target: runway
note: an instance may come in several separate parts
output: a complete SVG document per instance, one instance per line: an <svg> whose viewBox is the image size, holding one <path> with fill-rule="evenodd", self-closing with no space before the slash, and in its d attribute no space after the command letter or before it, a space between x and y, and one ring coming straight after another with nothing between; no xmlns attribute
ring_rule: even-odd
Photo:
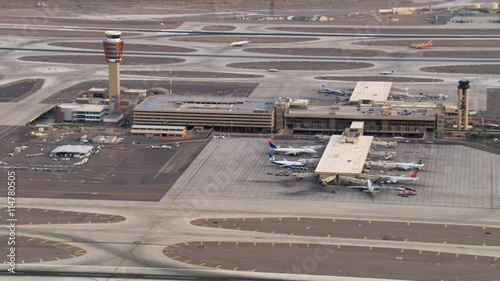
<svg viewBox="0 0 500 281"><path fill-rule="evenodd" d="M500 59L489 57L491 58L467 58L451 57L447 58L439 57L423 57L419 56L411 57L396 57L386 56L378 57L370 56L366 57L358 56L327 56L302 56L298 55L294 56L281 55L277 56L273 55L241 55L219 54L202 54L182 53L160 52L154 52L126 51L126 54L131 55L139 55L145 58L154 57L157 59L163 58L163 56L178 57L224 58L233 59L273 59L297 61L302 60L341 61L363 61L367 62L374 61L392 61L396 60L400 62L410 62L414 61L423 62L466 62L485 63L500 62ZM68 49L68 50L33 48L20 48L0 47L0 50L28 52L55 53L80 54L102 54L102 51L82 50L76 50ZM47 56L40 56L38 61L43 62L51 61L51 55ZM21 57L22 60L30 60L37 61L35 57L32 56L28 57ZM88 61L83 56L80 60ZM160 62L157 64L164 64L164 62ZM87 64L92 64L92 62L87 62ZM52 59L56 62L57 62L57 59ZM77 55L74 59L78 59ZM174 61L177 63L182 61Z"/></svg>
<svg viewBox="0 0 500 281"><path fill-rule="evenodd" d="M494 280L499 276L498 201L498 157L481 150L456 144L444 146L418 142L399 145L397 152L404 161L424 154L429 167L420 177L418 196L403 199L388 191L375 199L347 190L339 190L334 195L313 183L275 176L267 158L266 136L238 137L207 140L202 145L180 143L182 150L146 150L144 143L148 140L125 135L128 143L106 148L77 173L52 173L34 170L18 172L17 186L19 222L27 241L21 253L26 257L21 273L28 278L127 278L185 280L343 280L346 276L407 280L452 279L459 276L469 280ZM0 83L5 84L26 79L45 79L43 87L28 98L1 103L0 110L4 115L0 123L7 124L0 138L0 149L7 162L39 164L36 160L6 157L11 147L33 142L26 133L15 129L58 101L73 98L90 87L106 87L107 68L101 48L105 29L121 30L125 34L122 85L131 88L165 87L184 95L202 95L264 98L284 96L321 103L332 101L332 97L317 94L323 82L329 87L353 88L356 82L333 80L365 77L382 78L381 72L394 70L395 87L408 87L411 94L423 92L450 94L450 104L455 97L457 81L465 77L471 80L471 106L479 111L489 106L485 91L499 86L498 77L487 73L432 73L421 71L425 67L447 67L489 64L493 70L500 61L497 55L500 31L489 28L405 28L391 27L373 31L362 26L325 27L308 23L297 23L297 30L270 30L280 26L263 21L214 20L206 22L188 16L180 22L134 20L135 14L122 14L119 21L103 20L98 12L93 20L53 16L44 24L34 24L32 17L25 25L22 17L11 23L0 24L0 33L9 35L0 44ZM430 39L468 41L460 47L448 42L434 49L412 50L407 45ZM228 43L248 36L256 38L243 48L230 47ZM232 31L203 31L204 26L235 25ZM62 129L43 142L47 151L58 144L53 140L62 133ZM288 138L290 145L310 145L309 140ZM280 62L291 66L274 73L267 70ZM381 45L376 44L393 38L406 39L404 43ZM362 63L366 68L352 69L338 67L350 63ZM195 37L209 37L211 42L197 41ZM469 43L484 39L484 46ZM313 69L318 62L329 67ZM248 46L260 53L244 52ZM143 142L140 146L131 145L132 140ZM458 165L460 159L467 159L467 163ZM74 48L80 42L83 49Z"/></svg>

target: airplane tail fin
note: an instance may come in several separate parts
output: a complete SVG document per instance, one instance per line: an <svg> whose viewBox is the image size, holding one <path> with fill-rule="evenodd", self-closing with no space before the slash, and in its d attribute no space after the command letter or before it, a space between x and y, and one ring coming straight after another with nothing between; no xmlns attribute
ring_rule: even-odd
<svg viewBox="0 0 500 281"><path fill-rule="evenodd" d="M421 158L418 162L417 160L417 164L423 164L423 160Z"/></svg>
<svg viewBox="0 0 500 281"><path fill-rule="evenodd" d="M270 161L274 161L274 157L270 152L269 154L269 159Z"/></svg>
<svg viewBox="0 0 500 281"><path fill-rule="evenodd" d="M273 142L272 140L269 140L268 143L271 149L273 150L278 148Z"/></svg>
<svg viewBox="0 0 500 281"><path fill-rule="evenodd" d="M249 36L248 38L247 36L246 41L250 42Z"/></svg>
<svg viewBox="0 0 500 281"><path fill-rule="evenodd" d="M409 176L412 178L417 178L418 173L416 171L414 172Z"/></svg>
<svg viewBox="0 0 500 281"><path fill-rule="evenodd" d="M427 46L432 46L432 42L433 43L431 39L427 44Z"/></svg>
<svg viewBox="0 0 500 281"><path fill-rule="evenodd" d="M325 86L325 84L322 84L323 91L326 87Z"/></svg>

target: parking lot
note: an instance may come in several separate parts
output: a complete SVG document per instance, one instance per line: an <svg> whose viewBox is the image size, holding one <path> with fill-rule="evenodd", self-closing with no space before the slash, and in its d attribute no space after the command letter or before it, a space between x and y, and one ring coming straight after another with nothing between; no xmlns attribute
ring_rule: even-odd
<svg viewBox="0 0 500 281"><path fill-rule="evenodd" d="M17 176L19 196L23 197L50 198L65 198L123 200L150 200L155 201L161 199L196 156L203 148L208 141L202 137L195 136L195 139L180 141L179 146L174 145L172 139L162 138L155 138L147 139L135 136L125 136L123 143L109 144L84 144L96 147L100 146L99 152L90 154L87 162L81 165L75 165L82 158L49 157L49 152L59 145L81 145L78 139L85 133L68 130L58 130L47 134L45 141L35 138L25 138L23 142L15 141L6 138L1 147L5 153L0 166L18 171ZM171 149L153 149L147 148L153 143L160 147L164 144L170 144ZM25 147L13 156L6 156L16 147ZM27 157L31 155L38 155L33 157Z"/></svg>
<svg viewBox="0 0 500 281"><path fill-rule="evenodd" d="M314 180L297 181L291 176L278 176L274 174L284 170L269 162L268 155L269 151L266 138L228 138L212 140L175 184L171 194L180 194L187 198L196 196L226 198L281 199L321 201L396 204L403 204L481 208L499 207L499 189L497 172L500 161L500 156L460 145L443 145L424 143L400 143L396 149L398 162L410 162L422 159L426 164L425 169L419 172L419 180L413 186L419 195L406 198L399 197L397 190L384 190L374 197L359 191L331 185L325 188ZM318 145L318 141L301 139L274 141L279 145L288 146ZM286 156L287 160L307 157ZM399 174L395 170L390 174ZM333 187L336 193L330 192Z"/></svg>

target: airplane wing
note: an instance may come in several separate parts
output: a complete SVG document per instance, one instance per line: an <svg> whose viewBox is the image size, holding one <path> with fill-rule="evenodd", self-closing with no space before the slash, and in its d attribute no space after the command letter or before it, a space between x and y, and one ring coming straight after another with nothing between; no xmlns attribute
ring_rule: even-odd
<svg viewBox="0 0 500 281"><path fill-rule="evenodd" d="M369 188L365 185L363 186L347 186L347 188L356 189L367 189Z"/></svg>
<svg viewBox="0 0 500 281"><path fill-rule="evenodd" d="M388 176L384 177L383 176L382 180L385 181L396 183L400 180L399 179L391 177L386 177Z"/></svg>
<svg viewBox="0 0 500 281"><path fill-rule="evenodd" d="M301 166L303 165L293 164L281 164L280 167L296 167Z"/></svg>
<svg viewBox="0 0 500 281"><path fill-rule="evenodd" d="M387 189L393 189L393 187L386 186L382 185L378 186L374 186L374 190Z"/></svg>

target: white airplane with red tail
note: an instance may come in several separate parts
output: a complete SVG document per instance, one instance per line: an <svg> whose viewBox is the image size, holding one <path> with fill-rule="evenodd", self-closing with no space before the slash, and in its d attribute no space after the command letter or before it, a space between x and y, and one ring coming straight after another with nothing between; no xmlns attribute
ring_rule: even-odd
<svg viewBox="0 0 500 281"><path fill-rule="evenodd" d="M387 183L413 183L417 181L418 179L418 175L416 171L409 176L394 176L380 175L382 182Z"/></svg>

